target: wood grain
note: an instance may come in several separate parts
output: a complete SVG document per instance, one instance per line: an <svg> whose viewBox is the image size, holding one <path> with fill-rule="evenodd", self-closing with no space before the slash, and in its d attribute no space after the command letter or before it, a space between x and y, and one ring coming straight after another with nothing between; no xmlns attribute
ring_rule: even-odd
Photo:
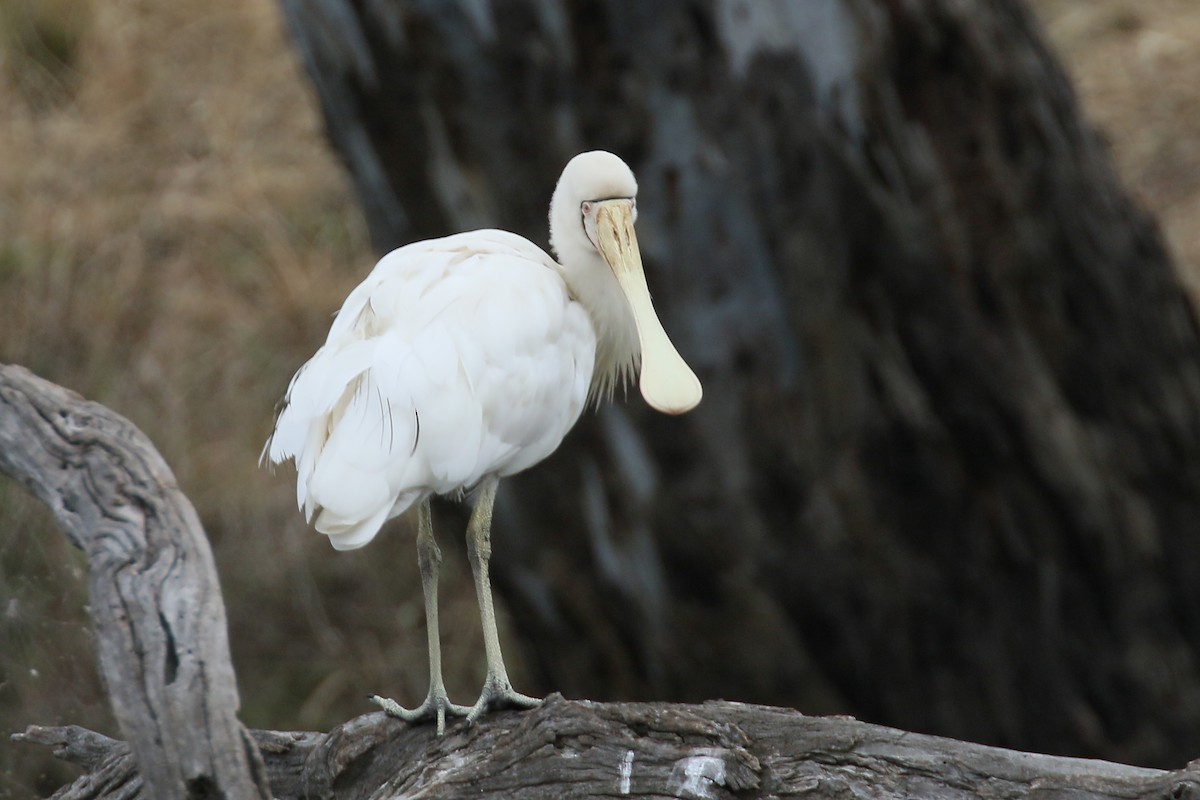
<svg viewBox="0 0 1200 800"><path fill-rule="evenodd" d="M100 666L120 728L130 743L152 797L267 797L261 759L236 716L239 700L228 647L226 619L212 555L194 508L180 490L171 471L151 443L132 423L106 408L14 365L0 365L0 469L28 488L50 508L67 537L89 557L90 606Z"/></svg>
<svg viewBox="0 0 1200 800"><path fill-rule="evenodd" d="M1200 797L1200 768L1164 771L1098 761L1031 754L907 732L839 717L809 717L792 710L725 702L685 705L568 701L555 694L538 710L492 714L471 727L453 723L443 739L435 736L431 725L407 726L378 712L358 717L325 734L256 731L275 797L398 800L402 798L517 798L521 800L604 797L733 799L802 797L818 800L825 798L1036 798L1040 800L1179 799ZM122 744L107 739L110 757L96 761L97 735L80 728L34 729L24 739L58 746L63 756L93 770L56 796L64 800L96 800L137 795L134 766Z"/></svg>

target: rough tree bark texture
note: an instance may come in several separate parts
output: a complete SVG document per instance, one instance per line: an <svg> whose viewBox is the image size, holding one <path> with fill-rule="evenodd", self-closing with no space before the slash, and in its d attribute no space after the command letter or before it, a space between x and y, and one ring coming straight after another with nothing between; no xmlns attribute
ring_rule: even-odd
<svg viewBox="0 0 1200 800"><path fill-rule="evenodd" d="M707 387L703 406L681 420L657 417L637 402L587 418L554 460L500 489L494 568L539 679L530 689L601 698L701 700L712 696L855 714L878 721L1015 746L1177 765L1200 751L1200 345L1195 318L1149 219L1128 200L1029 11L1020 0L517 0L377 3L366 0L280 0L340 150L357 184L377 248L479 226L501 226L545 242L546 204L558 170L574 152L600 146L625 155L641 179L639 236L663 322Z"/></svg>
<svg viewBox="0 0 1200 800"><path fill-rule="evenodd" d="M209 546L191 502L181 493L168 466L140 430L115 413L13 365L0 365L0 467L48 505L69 539L89 556L90 605L100 666L118 723L133 747L150 798L268 797L261 758L236 716L239 700L228 645L225 612Z"/></svg>
<svg viewBox="0 0 1200 800"><path fill-rule="evenodd" d="M1192 767L1174 773L1089 760L1020 753L870 725L850 719L806 717L792 710L719 702L698 706L570 702L556 696L540 709L487 716L471 729L457 723L439 740L428 726L408 727L377 712L354 719L326 734L253 731L263 752L274 797L391 800L416 797L445 800L461 798L543 800L597 797L684 798L704 800L801 797L954 800L984 796L1006 800L1100 800L1131 799L1193 800L1200 795L1200 771ZM58 746L60 755L90 770L55 796L59 800L107 800L139 797L140 783L124 744L77 727L29 730L24 739Z"/></svg>

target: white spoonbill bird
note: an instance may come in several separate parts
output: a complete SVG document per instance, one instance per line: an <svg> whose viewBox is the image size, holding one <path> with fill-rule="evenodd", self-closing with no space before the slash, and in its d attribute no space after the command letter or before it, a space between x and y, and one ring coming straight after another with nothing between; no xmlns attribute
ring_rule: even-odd
<svg viewBox="0 0 1200 800"><path fill-rule="evenodd" d="M637 185L629 166L611 152L580 153L566 165L550 203L550 242L558 263L532 242L507 231L481 230L410 244L387 254L344 302L321 349L294 375L263 459L296 462L298 506L339 551L363 546L376 536L384 522L416 505L418 512L417 546L427 620L431 689L422 705L410 711L383 697L371 697L385 712L410 722L435 718L440 735L447 714L466 715L468 722L494 707L533 707L541 701L515 692L506 673L495 623L488 571L492 511L498 480L536 464L556 449L590 399L606 398L640 366L639 386L644 399L657 410L676 415L695 407L703 394L698 379L672 346L651 305L634 229ZM450 703L442 681L436 591L441 554L433 535L429 499L433 494L459 496L473 489L477 497L467 531L468 552L482 617L487 673L480 698L470 709Z"/></svg>

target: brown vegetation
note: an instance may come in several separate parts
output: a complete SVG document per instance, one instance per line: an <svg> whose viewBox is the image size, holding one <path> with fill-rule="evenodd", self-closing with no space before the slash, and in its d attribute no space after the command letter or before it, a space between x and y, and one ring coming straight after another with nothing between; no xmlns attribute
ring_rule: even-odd
<svg viewBox="0 0 1200 800"><path fill-rule="evenodd" d="M1033 3L1070 70L1089 115L1108 135L1121 173L1134 195L1159 218L1168 242L1194 295L1200 292L1200 95L1194 89L1200 82L1200 5L1190 0L1037 0Z"/></svg>

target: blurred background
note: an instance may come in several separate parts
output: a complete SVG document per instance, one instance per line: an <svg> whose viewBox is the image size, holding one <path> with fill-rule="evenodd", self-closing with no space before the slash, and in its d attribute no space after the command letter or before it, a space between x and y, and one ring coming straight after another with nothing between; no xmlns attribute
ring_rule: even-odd
<svg viewBox="0 0 1200 800"><path fill-rule="evenodd" d="M1054 514L996 524L998 539L1064 527L1060 548L1030 542L974 548L976 524L1009 509L1001 460L950 422L930 436L951 456L923 468L958 475L939 491L903 458L924 448L913 431L883 443L841 408L858 397L843 374L870 359L843 346L845 302L876 332L910 307L827 286L840 280L897 298L905 287L872 277L873 254L859 249L833 259L815 232L795 241L767 236L762 264L812 263L791 288L828 304L760 312L797 317L794 345L763 355L721 325L707 326L721 293L667 287L680 273L666 254L686 226L709 219L675 198L691 180L663 163L662 151L689 150L714 181L739 161L704 144L654 141L654 125L620 110L639 86L606 91L583 73L643 69L608 25L582 29L573 63L584 100L549 77L562 54L532 35L519 64L485 43L440 65L416 40L447 35L415 11L404 38L365 24L376 71L349 66L317 4L266 0L0 0L0 361L17 363L126 415L153 439L198 510L214 548L226 600L245 723L267 729L325 729L366 710L362 695L379 691L412 706L426 692L425 637L413 539L404 520L364 550L337 554L296 513L291 473L259 470L257 459L289 377L323 340L332 313L392 240L446 234L466 225L510 227L544 244L544 206L570 147L611 147L643 168L644 249L666 325L707 384L705 415L694 422L651 418L637 398L585 422L573 444L500 499L496 552L505 655L518 690L600 699L698 700L713 697L774 703L1006 745L1175 766L1200 754L1200 686L1194 594L1185 589L1196 527L1186 503L1199 469L1193 411L1171 409L1196 397L1195 386L1125 402L1117 390L1097 409L1063 390L1087 432L1109 419L1160 418L1169 456L1144 455L1134 439L1086 439L1111 460L1126 452L1175 476L1167 497L1138 483L1159 474L1142 466L1048 504ZM1038 27L1016 30L1060 94L1042 36L1066 67L1087 117L1102 133L1131 206L1090 154L1077 167L1101 176L1032 193L1060 198L1038 213L1065 232L1105 225L1099 211L1082 227L1054 210L1097 203L1139 228L1129 238L1159 283L1142 294L1126 285L1112 297L1156 301L1128 312L1150 331L1128 348L1192 363L1195 322L1167 300L1173 280L1200 292L1200 6L1192 0L1033 0ZM0 480L0 728L6 734L30 724L79 724L117 736L95 666L87 620L86 566L39 505L8 480ZM832 189L769 222L795 232L855 209L852 146L867 151L891 135L872 120L877 85L861 82L862 111L847 111L853 75L807 40L808 69L790 73L778 53L747 69L787 76L802 90L746 98L792 123L762 123L742 140L763 170L740 188L750 210L782 191L789 141L803 141L803 174ZM377 157L397 192L365 208L363 154L338 156L326 133L323 110L380 137L426 136L443 124L461 148L463 113L509 67L534 101L544 82L565 109L593 100L545 146L514 125L503 130L506 161L469 163L442 183ZM443 548L443 650L451 696L470 703L484 674L476 606L461 544L464 515L448 505L436 510ZM910 119L927 84L933 109L962 100L930 71L903 30L908 20L871 17L858 2L858 23L878 37L878 85L909 85ZM46 794L73 776L41 750L0 743L0 797ZM818 465L786 452L748 448L746 470L711 476L696 464L728 453L715 437L732 418L744 434L788 440L829 456ZM990 268L1005 315L1019 316L1020 287L1055 271L1037 261L1034 275ZM909 476L859 504L856 476L824 485L805 476L877 470ZM390 102L412 109L422 132L405 134L371 104L405 74ZM1077 527L1064 504L1111 500L1130 484L1136 497ZM718 46L702 20L663 46L683 53ZM662 106L725 85L710 75L701 86L674 77ZM939 368L909 354L913 385L938 386ZM912 258L924 265L957 264L952 242ZM935 533L920 558L896 557L924 527ZM569 4L572 22L619 4ZM759 297L773 295L768 274L745 269ZM1025 632L1056 641L1019 658ZM975 498L952 525L941 511L965 495ZM1170 259L1158 252L1155 228L1128 207L1155 215ZM877 236L870 216L836 235ZM489 67L477 86L462 64L474 57ZM884 395L909 380L880 369ZM719 242L696 257L729 265ZM1038 344L1053 353L1060 341L1048 323ZM652 500L633 484L650 463ZM972 570L945 584L965 550ZM1067 149L1091 154L1091 143L1067 134ZM970 587L1000 581L977 606ZM1103 393L1107 377L1071 376ZM1161 320L1175 331L1169 342L1150 329ZM1105 257L1070 245L1080 263ZM764 357L778 392L752 362ZM1041 509L1036 479L1026 506ZM434 146L417 164L442 163ZM436 213L420 192L443 198ZM1111 275L1135 263L1114 259ZM1048 597L1070 596L1049 612Z"/></svg>

